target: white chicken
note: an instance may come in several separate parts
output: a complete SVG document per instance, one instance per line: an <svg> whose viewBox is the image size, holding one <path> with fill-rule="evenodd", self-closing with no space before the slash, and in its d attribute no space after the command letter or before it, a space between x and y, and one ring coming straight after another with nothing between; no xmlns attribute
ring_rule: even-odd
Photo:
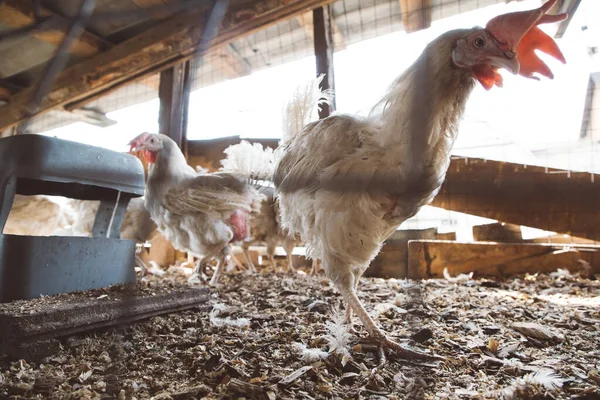
<svg viewBox="0 0 600 400"><path fill-rule="evenodd" d="M228 173L219 172L210 174L198 173L188 165L184 156L173 140L162 134L143 133L130 141L131 151L144 151L144 156L149 165L145 196L145 205L161 233L179 250L200 258L189 281L198 282L200 267L213 258L218 258L217 267L210 281L210 285L216 285L230 251L230 243L243 241L249 234L248 219L249 213L258 211L263 197L252 183L250 177Z"/></svg>
<svg viewBox="0 0 600 400"><path fill-rule="evenodd" d="M564 58L555 42L538 28L536 24L563 20L567 15L545 15L556 1L550 0L539 9L502 15L491 20L486 27L447 32L430 43L416 61L394 82L368 118L346 115L335 115L310 124L283 145L283 155L277 164L274 179L278 193L283 225L293 233L299 233L311 256L322 259L325 272L339 290L348 306L348 321L354 311L371 336L385 349L407 358L430 358L424 354L404 347L389 338L377 325L359 300L356 290L360 278L379 251L383 242L407 219L432 200L440 188L450 161L450 153L467 100L477 81L487 89L503 84L497 69L503 68L530 78L536 72L552 78L551 70L534 54L537 48L564 62Z"/></svg>

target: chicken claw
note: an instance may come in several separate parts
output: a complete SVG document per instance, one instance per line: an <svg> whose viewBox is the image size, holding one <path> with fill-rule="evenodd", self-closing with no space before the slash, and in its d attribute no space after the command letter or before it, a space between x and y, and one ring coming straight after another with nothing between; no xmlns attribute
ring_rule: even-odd
<svg viewBox="0 0 600 400"><path fill-rule="evenodd" d="M442 361L446 359L440 356L424 353L411 348L407 346L404 346L394 341L386 336L384 336L378 339L380 345L384 350L388 350L391 354L400 358L409 360L432 361Z"/></svg>

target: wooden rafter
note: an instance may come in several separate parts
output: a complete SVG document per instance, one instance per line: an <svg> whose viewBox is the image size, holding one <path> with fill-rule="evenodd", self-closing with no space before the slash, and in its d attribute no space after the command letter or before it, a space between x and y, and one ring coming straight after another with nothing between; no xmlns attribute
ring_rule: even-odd
<svg viewBox="0 0 600 400"><path fill-rule="evenodd" d="M400 0L400 4L401 8L403 25L407 33L410 33L429 28L431 26L432 6L432 0Z"/></svg>
<svg viewBox="0 0 600 400"><path fill-rule="evenodd" d="M172 14L168 11L160 10L156 10L152 7L167 5L170 3L166 0L130 0L140 8L149 9L149 12L152 17L157 20L162 20L166 18Z"/></svg>
<svg viewBox="0 0 600 400"><path fill-rule="evenodd" d="M0 5L0 22L16 29L33 25L36 21L36 17L31 2L22 0L4 0ZM104 39L86 30L85 29L81 35L71 48L70 52L75 55L85 57L93 55L104 49L110 47L110 43ZM41 8L41 17L50 18L55 18L57 28L33 33L33 37L37 39L57 46L61 43L65 36L66 19L52 12L45 8Z"/></svg>
<svg viewBox="0 0 600 400"><path fill-rule="evenodd" d="M158 72L185 60L192 58L199 43L206 10L193 10L181 14L155 25L143 33L68 68L59 75L51 92L46 96L39 109L38 114L77 102L81 105L86 98L92 98L100 92L113 89L134 79ZM211 49L224 45L285 18L289 18L333 1L331 0L299 0L291 2L287 0L262 0L232 2L219 33L212 43ZM33 94L33 89L27 88L12 96L9 105L0 108L0 129L11 127L26 119L25 109Z"/></svg>

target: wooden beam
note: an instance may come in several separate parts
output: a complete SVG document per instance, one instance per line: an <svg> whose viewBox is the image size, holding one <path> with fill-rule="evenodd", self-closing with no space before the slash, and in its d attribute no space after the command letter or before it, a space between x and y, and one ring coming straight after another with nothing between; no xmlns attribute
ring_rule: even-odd
<svg viewBox="0 0 600 400"><path fill-rule="evenodd" d="M331 104L322 104L319 110L319 118L326 118L336 109L335 100L335 92L333 54L332 21L331 5L315 8L313 11L314 37L314 45L316 60L316 69L317 75L325 74L320 86L321 90L333 90L334 95Z"/></svg>
<svg viewBox="0 0 600 400"><path fill-rule="evenodd" d="M190 60L163 71L160 73L159 93L160 104L159 115L159 131L168 136L176 142L184 154L186 154L187 142L187 113L189 101L190 87Z"/></svg>
<svg viewBox="0 0 600 400"><path fill-rule="evenodd" d="M466 243L436 240L418 240L408 242L408 278L415 279L424 279L434 277L442 277L444 268L448 268L448 272L453 276L462 273L474 272L478 276L506 276L525 273L548 272L554 271L558 268L566 268L574 272L580 269L579 260L584 260L588 262L598 270L600 266L600 245L594 248L573 246L567 249L559 245L502 243L488 242Z"/></svg>
<svg viewBox="0 0 600 400"><path fill-rule="evenodd" d="M400 3L402 15L402 21L406 32L410 33L429 28L431 26L432 6L432 0L400 0Z"/></svg>
<svg viewBox="0 0 600 400"><path fill-rule="evenodd" d="M568 171L471 158L469 159L453 159L446 175L446 179L440 191L430 205L434 206L480 216L501 221L594 240L600 240L600 215L598 211L597 200L600 196L600 180L589 173Z"/></svg>
<svg viewBox="0 0 600 400"><path fill-rule="evenodd" d="M313 13L314 12L310 11L297 16L295 18L300 25L304 30L306 34L310 39L314 41L314 34ZM347 47L343 36L337 24L333 18L331 18L331 24L333 43L333 47L334 51L338 51L343 50Z"/></svg>
<svg viewBox="0 0 600 400"><path fill-rule="evenodd" d="M503 223L492 223L483 225L473 226L473 236L474 240L479 242L482 241L507 242L517 243L522 241L522 233L519 225Z"/></svg>
<svg viewBox="0 0 600 400"><path fill-rule="evenodd" d="M37 22L32 3L31 1L15 0L4 0L0 5L0 22L14 28L21 28L33 25ZM80 37L71 47L70 52L75 55L83 57L89 57L110 46L109 42L88 31L84 30ZM45 8L41 8L41 17L55 18L57 28L33 33L33 37L45 42L58 46L64 39L68 20L52 12Z"/></svg>
<svg viewBox="0 0 600 400"><path fill-rule="evenodd" d="M48 94L41 105L38 114L76 102L83 105L81 101L98 93L126 83L133 78L140 78L160 71L179 62L193 58L199 42L207 9L186 12L157 24L143 33L121 43L106 51L65 69L59 76L52 91ZM221 46L284 19L289 18L333 1L334 0L276 0L245 1L239 0L230 7L217 37L213 40L211 48ZM0 130L11 127L26 119L25 109L33 95L33 89L28 88L14 95L9 106L0 108Z"/></svg>

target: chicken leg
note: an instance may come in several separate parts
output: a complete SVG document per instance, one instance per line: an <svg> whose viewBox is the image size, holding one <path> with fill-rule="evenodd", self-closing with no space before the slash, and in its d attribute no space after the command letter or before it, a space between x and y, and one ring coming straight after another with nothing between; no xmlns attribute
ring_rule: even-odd
<svg viewBox="0 0 600 400"><path fill-rule="evenodd" d="M229 254L229 258L236 266L240 271L245 271L246 269L246 268L239 260L234 254Z"/></svg>
<svg viewBox="0 0 600 400"><path fill-rule="evenodd" d="M321 268L321 260L317 258L313 258L312 261L311 270L309 274L309 275L313 276L318 274L318 273Z"/></svg>
<svg viewBox="0 0 600 400"><path fill-rule="evenodd" d="M348 306L357 316L363 324L373 339L378 342L384 350L390 350L400 357L405 359L426 360L437 360L441 358L409 349L390 339L377 325L368 313L359 299L356 293L356 288L359 276L355 276L349 267L344 270L340 268L336 271L343 271L336 276L334 280L336 286L342 295ZM331 270L325 265L326 272Z"/></svg>
<svg viewBox="0 0 600 400"><path fill-rule="evenodd" d="M250 243L248 242L243 242L242 247L242 249L244 256L246 262L250 271L255 272L257 271L255 266L250 256L249 251Z"/></svg>
<svg viewBox="0 0 600 400"><path fill-rule="evenodd" d="M267 250L266 248L267 257L274 271L278 270L277 269L277 268L274 255L275 253L276 247L276 243L270 240L267 244Z"/></svg>
<svg viewBox="0 0 600 400"><path fill-rule="evenodd" d="M194 265L194 269L192 275L188 279L188 283L196 283L200 282L200 268L204 265L222 251L224 247L215 247L206 254Z"/></svg>
<svg viewBox="0 0 600 400"><path fill-rule="evenodd" d="M213 286L217 286L219 278L226 263L227 256L229 252L229 246L227 246L223 251L222 255L219 257L215 271L209 283L209 285Z"/></svg>
<svg viewBox="0 0 600 400"><path fill-rule="evenodd" d="M295 241L288 238L285 238L283 242L283 247L286 253L287 263L287 267L286 272L289 272L294 271L293 258L293 250L295 246Z"/></svg>

